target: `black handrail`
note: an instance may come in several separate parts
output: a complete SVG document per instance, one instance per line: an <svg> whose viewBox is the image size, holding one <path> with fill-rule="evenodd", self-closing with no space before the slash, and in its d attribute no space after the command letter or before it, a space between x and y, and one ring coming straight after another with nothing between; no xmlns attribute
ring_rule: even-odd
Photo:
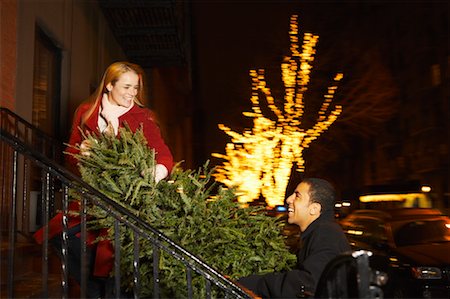
<svg viewBox="0 0 450 299"><path fill-rule="evenodd" d="M56 152L54 148L59 147L59 143L47 136L38 129L6 108L0 108L0 120L1 128L0 140L12 150L14 159L11 163L14 170L12 174L12 190L17 194L18 185L17 180L19 176L17 172L19 154L25 159L29 159L42 169L42 186L43 222L46 223L51 215L51 206L54 202L55 182L61 183L63 211L63 243L62 247L63 289L63 297L67 297L68 293L67 256L67 239L68 193L70 188L81 194L81 219L86 220L86 206L88 202L99 206L115 219L115 238L114 243L116 247L115 262L115 297L120 298L120 253L118 249L119 241L118 235L119 223L134 231L136 236L148 239L153 244L155 260L159 258L159 250L163 250L176 259L183 263L187 271L188 293L192 298L191 271L194 271L205 278L207 297L211 295L211 283L230 296L237 298L251 298L248 294L238 286L203 261L139 218L127 209L115 202L86 183L82 179L66 169L53 158ZM14 297L13 290L13 283L14 245L14 236L17 232L14 225L10 225L10 249L8 269L8 297ZM42 276L44 295L47 295L48 289L46 282L48 278L48 227L44 231ZM28 133L23 134L18 128L19 123L32 132L32 138L42 138L46 143L50 142L53 147L51 152L35 150ZM140 291L138 243L135 243L135 251L134 296L138 299ZM82 259L82 266L86 266L86 221L82 221L81 225ZM158 263L154 261L154 296L159 297ZM81 297L86 296L86 275L82 275L81 285ZM15 203L17 196L12 196L11 216L17 213Z"/></svg>
<svg viewBox="0 0 450 299"><path fill-rule="evenodd" d="M0 107L0 126L2 130L11 134L17 138L23 143L29 145L30 147L39 149L41 153L48 157L48 158L56 160L58 162L62 162L64 146L61 141L51 137L34 125L30 123L23 118L13 112L9 109L4 107Z"/></svg>
<svg viewBox="0 0 450 299"><path fill-rule="evenodd" d="M371 298L382 299L384 295L379 282L382 277L386 277L386 273L378 271L374 271L370 266L369 258L374 254L370 251L364 250L346 252L333 258L326 266L322 273L317 285L316 291L314 295L315 298L356 298L369 299Z"/></svg>

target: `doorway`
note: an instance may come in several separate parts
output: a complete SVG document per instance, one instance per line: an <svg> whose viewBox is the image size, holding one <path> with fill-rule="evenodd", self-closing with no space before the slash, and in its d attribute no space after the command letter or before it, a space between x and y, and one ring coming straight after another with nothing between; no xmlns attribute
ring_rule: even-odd
<svg viewBox="0 0 450 299"><path fill-rule="evenodd" d="M60 99L61 65L61 51L44 32L39 26L36 26L34 60L33 96L32 119L32 123L51 137L60 140L61 135L60 128Z"/></svg>

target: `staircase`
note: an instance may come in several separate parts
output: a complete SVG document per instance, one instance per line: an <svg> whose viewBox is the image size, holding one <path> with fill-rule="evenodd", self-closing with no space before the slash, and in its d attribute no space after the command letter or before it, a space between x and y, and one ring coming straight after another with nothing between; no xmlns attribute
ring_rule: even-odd
<svg viewBox="0 0 450 299"><path fill-rule="evenodd" d="M113 297L121 298L120 251L119 229L126 229L134 232L135 237L134 248L134 257L133 298L140 298L141 281L139 267L139 239L146 239L153 244L153 297L158 299L161 295L159 273L159 259L162 251L180 262L185 268L186 273L187 297L193 298L192 279L194 275L204 276L206 297L210 299L213 289L223 293L225 297L240 298L251 298L241 288L164 235L135 216L129 211L85 183L77 176L65 169L62 165L63 146L17 115L5 108L0 108L0 170L1 202L0 236L1 250L0 255L1 267L0 278L1 298L86 298L87 276L85 271L87 263L86 226L86 205L93 204L105 210L110 216L115 218L115 239L111 241L116 249L114 256L115 260ZM81 261L80 270L83 274L79 285L69 278L67 267L67 243L63 241L61 253L57 254L45 238L42 245L36 244L32 237L33 231L54 216L57 210L62 210L64 217L68 215L69 191L78 193L81 204ZM67 225L63 223L63 233L68 231Z"/></svg>
<svg viewBox="0 0 450 299"><path fill-rule="evenodd" d="M146 223L126 209L85 183L77 176L62 167L62 145L44 134L35 127L9 110L0 107L0 184L1 188L0 199L0 269L0 298L86 298L87 278L87 244L86 208L88 204L93 204L103 209L107 214L115 219L113 227L115 235L112 241L115 249L113 287L110 298L121 298L120 249L119 230L126 229L133 233L133 261L132 294L126 294L136 299L141 297L140 256L139 242L144 239L152 244L153 251L152 274L152 298L160 298L164 291L160 289L160 258L162 251L183 266L186 274L186 297L193 298L193 286L192 282L194 275L203 277L206 298L211 298L213 293L225 298L252 298L244 290L198 258ZM343 281L354 282L353 286L357 286L357 298L382 298L382 293L379 288L371 285L370 267L367 252L357 252L350 255L339 256L327 266L319 282L319 298L346 298L345 294L355 293L354 288L348 290ZM80 270L82 274L80 285L69 277L67 267L68 242L64 237L68 231L67 222L64 221L68 214L69 191L77 193L81 206L80 214L81 220L81 261ZM55 214L58 209L63 212L63 237L61 253L50 247L45 231L43 245L37 244L32 237L33 232ZM350 277L345 273L355 273Z"/></svg>

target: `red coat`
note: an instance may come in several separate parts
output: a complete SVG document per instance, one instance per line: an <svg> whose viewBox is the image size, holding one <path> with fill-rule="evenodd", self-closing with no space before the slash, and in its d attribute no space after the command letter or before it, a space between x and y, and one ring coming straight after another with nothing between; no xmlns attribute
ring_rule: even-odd
<svg viewBox="0 0 450 299"><path fill-rule="evenodd" d="M161 136L160 131L154 120L153 114L149 109L140 107L135 104L130 110L119 118L119 126L123 127L124 122L128 123L130 129L134 132L143 124L143 133L147 140L149 148L155 148L155 158L158 164L162 164L171 172L173 165L173 158L171 153ZM103 229L98 231L88 231L87 238L88 247L97 244L97 248L94 272L94 276L107 277L113 268L114 260L113 254L114 252L113 247L110 241L106 240L95 243L94 242L98 236L107 236L107 229ZM73 123L69 144L74 145L80 144L83 139L81 132L78 128L81 123L81 117L90 107L91 103L82 103L76 112ZM62 213L58 213L55 217L50 220L48 224L49 232L49 240L61 233L63 229L62 220ZM86 122L83 131L91 133L98 132L98 122L99 104L91 116ZM77 159L70 155L66 155L66 160L68 165L74 173L79 173L77 166ZM70 215L68 224L69 228L78 225L81 221L79 216ZM43 227L34 234L35 240L41 245L43 241ZM81 210L78 202L71 202L68 210L77 211ZM78 150L72 147L68 147L65 151L77 154Z"/></svg>
<svg viewBox="0 0 450 299"><path fill-rule="evenodd" d="M155 149L157 163L162 164L167 168L170 174L173 164L173 158L169 149L161 136L160 131L154 120L153 114L149 109L140 107L135 104L130 110L119 118L119 126L122 127L124 122L128 123L130 128L134 133L143 123L143 132L149 147ZM80 144L83 139L81 132L78 128L81 123L81 117L90 107L90 103L83 103L76 111L72 128L71 136L68 143L72 145ZM98 105L89 119L85 123L84 131L89 133L98 132L98 117L100 104ZM67 159L69 166L76 168L77 160L72 156L68 154ZM69 146L66 151L73 153L77 153L79 151Z"/></svg>

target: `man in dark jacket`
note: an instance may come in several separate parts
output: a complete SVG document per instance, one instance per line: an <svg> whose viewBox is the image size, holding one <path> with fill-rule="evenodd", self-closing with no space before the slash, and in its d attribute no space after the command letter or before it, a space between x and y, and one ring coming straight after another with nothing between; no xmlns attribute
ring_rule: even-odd
<svg viewBox="0 0 450 299"><path fill-rule="evenodd" d="M248 289L258 296L265 298L295 298L307 293L314 294L321 274L328 262L338 255L351 249L341 228L334 219L335 191L331 184L323 179L313 178L306 178L298 185L294 193L287 198L288 210L288 223L299 225L301 232L301 245L297 257L297 265L295 269L286 272L247 276L238 280L239 284Z"/></svg>

